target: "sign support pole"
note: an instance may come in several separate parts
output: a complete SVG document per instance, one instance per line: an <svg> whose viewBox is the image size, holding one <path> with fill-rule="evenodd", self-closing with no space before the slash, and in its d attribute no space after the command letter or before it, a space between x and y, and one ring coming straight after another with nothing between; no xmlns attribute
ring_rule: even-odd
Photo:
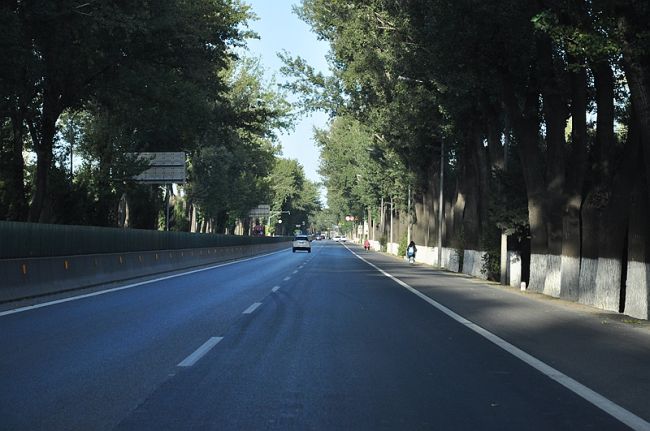
<svg viewBox="0 0 650 431"><path fill-rule="evenodd" d="M166 231L169 231L169 227L170 209L170 200L171 188L171 184L166 184Z"/></svg>

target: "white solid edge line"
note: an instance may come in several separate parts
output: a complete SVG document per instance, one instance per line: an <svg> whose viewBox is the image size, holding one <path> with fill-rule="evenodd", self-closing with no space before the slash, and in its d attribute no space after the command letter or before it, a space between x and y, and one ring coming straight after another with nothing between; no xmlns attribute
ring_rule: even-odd
<svg viewBox="0 0 650 431"><path fill-rule="evenodd" d="M580 383L556 369L518 348L487 330L468 320L410 286L406 283L373 264L350 249L346 246L351 253L387 277L450 317L498 346L563 386L631 428L637 431L650 431L650 423Z"/></svg>
<svg viewBox="0 0 650 431"><path fill-rule="evenodd" d="M272 288L272 292L277 292L280 288L280 286L275 286Z"/></svg>
<svg viewBox="0 0 650 431"><path fill-rule="evenodd" d="M211 337L202 345L196 350L177 365L179 367L191 367L200 359L206 354L224 338L222 337Z"/></svg>
<svg viewBox="0 0 650 431"><path fill-rule="evenodd" d="M136 287L152 283L189 275L218 268L248 261L287 251L288 249L242 259L223 263L204 268L189 271L181 273L153 279L124 286L71 297L13 309L0 312L0 317L37 309L63 303L82 299L119 291Z"/></svg>
<svg viewBox="0 0 650 431"><path fill-rule="evenodd" d="M258 302L259 303L254 303L246 309L243 313L244 314L250 314L252 313L262 304Z"/></svg>

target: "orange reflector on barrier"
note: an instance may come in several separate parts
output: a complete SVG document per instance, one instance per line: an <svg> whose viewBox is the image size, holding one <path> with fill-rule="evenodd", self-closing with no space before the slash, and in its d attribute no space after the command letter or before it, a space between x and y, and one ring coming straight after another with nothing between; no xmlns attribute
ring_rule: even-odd
<svg viewBox="0 0 650 431"><path fill-rule="evenodd" d="M25 275L27 274L27 266L26 264L22 264L21 267L22 274Z"/></svg>
<svg viewBox="0 0 650 431"><path fill-rule="evenodd" d="M69 268L69 262L66 260L64 260L64 266L65 270L68 270Z"/></svg>

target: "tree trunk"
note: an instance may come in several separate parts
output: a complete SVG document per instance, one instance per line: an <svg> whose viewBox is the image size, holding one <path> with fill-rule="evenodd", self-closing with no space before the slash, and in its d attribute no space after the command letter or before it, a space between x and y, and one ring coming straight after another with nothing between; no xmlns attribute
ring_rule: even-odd
<svg viewBox="0 0 650 431"><path fill-rule="evenodd" d="M462 220L463 228L464 249L478 250L479 246L480 224L480 220L478 200L479 200L478 165L474 136L470 135L466 140L466 150L464 155L466 160L463 178L466 192L466 198L465 209Z"/></svg>
<svg viewBox="0 0 650 431"><path fill-rule="evenodd" d="M632 2L624 9L624 15L619 20L619 29L623 37L622 43L623 63L631 98L635 108L635 116L639 125L642 144L642 154L646 172L650 172L650 53L647 46L640 47L633 44L638 44L638 33L647 31L647 23L648 11L643 2L636 4ZM646 189L650 195L650 183ZM645 180L650 181L650 174Z"/></svg>
<svg viewBox="0 0 650 431"><path fill-rule="evenodd" d="M487 124L487 135L489 158L490 170L494 169L501 170L505 169L505 156L504 147L501 141L501 136L503 128L497 114L491 114Z"/></svg>
<svg viewBox="0 0 650 431"><path fill-rule="evenodd" d="M604 216L603 209L610 193L612 173L610 163L610 153L615 144L614 125L614 83L611 66L605 61L593 63L591 67L596 87L596 101L598 113L594 153L594 163L591 170L593 182L590 186L590 190L583 204L582 217L582 240L579 291L579 302L589 305L596 305L596 280L598 272L599 252L600 221Z"/></svg>
<svg viewBox="0 0 650 431"><path fill-rule="evenodd" d="M630 216L628 234L628 252L627 275L625 291L624 313L633 317L646 320L650 318L650 226L647 222L650 218L647 185L647 170L644 176L638 180L631 194L630 205Z"/></svg>
<svg viewBox="0 0 650 431"><path fill-rule="evenodd" d="M450 233L446 238L443 234L443 240L448 238L448 242L443 242L443 247L463 248L462 237L463 234L462 225L463 214L465 210L466 199L463 184L462 175L460 175L456 180L456 190L453 200L450 204L446 216L446 231ZM462 172L462 168L460 167L460 172Z"/></svg>
<svg viewBox="0 0 650 431"><path fill-rule="evenodd" d="M527 190L529 221L531 236L531 250L529 288L542 293L546 276L548 247L545 208L545 182L542 165L542 155L538 145L539 135L538 102L538 93L532 90L527 94L523 108L520 107L512 88L506 85L504 97L505 104L513 128L513 132L517 137L520 144L519 153Z"/></svg>
<svg viewBox="0 0 650 431"><path fill-rule="evenodd" d="M613 70L607 61L601 61L593 64L591 68L594 78L594 82L596 91L597 117L596 125L597 129L594 152L595 154L595 163L594 170L596 177L605 179L611 177L611 162L610 151L616 141L614 130L614 125L615 111L614 100L615 94Z"/></svg>
<svg viewBox="0 0 650 431"><path fill-rule="evenodd" d="M61 110L57 94L55 94L46 87L43 97L43 111L41 115L40 134L38 142L34 142L36 149L37 161L34 185L34 192L29 213L29 221L43 223L49 221L52 215L50 211L49 193L49 178L52 165L54 136L56 132L56 122L61 114Z"/></svg>
<svg viewBox="0 0 650 431"><path fill-rule="evenodd" d="M488 158L487 148L484 147L482 138L478 135L475 136L473 141L475 144L474 150L476 151L477 178L477 192L477 199L479 219L479 238L481 238L487 233L487 229L494 229L494 226L488 226L488 213L490 168ZM481 249L479 241L476 250Z"/></svg>
<svg viewBox="0 0 650 431"><path fill-rule="evenodd" d="M561 276L562 242L564 228L563 221L563 216L565 204L566 164L566 145L565 132L568 109L563 90L563 78L558 71L559 67L555 65L552 43L549 38L544 38L539 41L540 62L540 72L544 76L542 89L544 118L546 127L546 180L545 213L548 249L546 276L544 282L543 294L555 297L560 297Z"/></svg>
<svg viewBox="0 0 650 431"><path fill-rule="evenodd" d="M27 205L24 181L24 172L25 168L23 154L22 155L25 127L23 117L16 112L11 118L12 130L11 145L9 152L8 169L6 173L6 187L8 202L8 207L7 220L19 221L23 221L27 219Z"/></svg>
<svg viewBox="0 0 650 431"><path fill-rule="evenodd" d="M600 222L599 243L594 306L611 311L619 311L621 303L621 290L624 280L622 280L623 269L627 264L624 258L626 251L625 241L628 227L628 214L630 195L630 190L634 185L634 180L638 181L637 173L641 167L640 161L640 138L633 125L631 125L625 150L623 165L615 177L612 188L609 194L608 204L604 210Z"/></svg>
<svg viewBox="0 0 650 431"><path fill-rule="evenodd" d="M571 73L571 86L572 92L571 115L572 121L571 150L569 156L566 173L565 204L563 219L561 277L560 296L568 300L577 301L579 297L580 257L581 253L580 234L580 214L582 203L582 192L586 167L587 145L587 121L586 117L587 103L587 78L586 71L584 67ZM570 63L578 63L578 59L570 58ZM584 65L584 60L579 60L580 64Z"/></svg>
<svg viewBox="0 0 650 431"><path fill-rule="evenodd" d="M190 232L192 233L196 233L198 229L197 220L197 210L196 205L192 204L190 206Z"/></svg>
<svg viewBox="0 0 650 431"><path fill-rule="evenodd" d="M582 223L581 228L581 256L578 295L578 302L588 305L594 305L595 301L595 281L597 272L598 256L599 221L602 216L600 207L604 190L600 189L594 189L589 192L582 205L581 216Z"/></svg>
<svg viewBox="0 0 650 431"><path fill-rule="evenodd" d="M117 223L118 227L123 228L130 228L130 209L127 192L122 194L122 195L119 201L117 212Z"/></svg>

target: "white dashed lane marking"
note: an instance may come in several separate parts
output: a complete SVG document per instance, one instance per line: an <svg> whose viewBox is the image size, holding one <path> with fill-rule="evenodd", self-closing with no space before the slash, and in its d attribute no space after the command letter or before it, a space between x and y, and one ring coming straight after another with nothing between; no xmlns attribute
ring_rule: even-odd
<svg viewBox="0 0 650 431"><path fill-rule="evenodd" d="M254 303L243 312L243 314L250 314L254 312L261 304L262 303Z"/></svg>
<svg viewBox="0 0 650 431"><path fill-rule="evenodd" d="M178 364L178 367L191 367L200 359L206 354L224 338L222 337L212 337L209 339L195 351Z"/></svg>
<svg viewBox="0 0 650 431"><path fill-rule="evenodd" d="M275 286L272 288L272 292L277 292L280 288L280 286Z"/></svg>

